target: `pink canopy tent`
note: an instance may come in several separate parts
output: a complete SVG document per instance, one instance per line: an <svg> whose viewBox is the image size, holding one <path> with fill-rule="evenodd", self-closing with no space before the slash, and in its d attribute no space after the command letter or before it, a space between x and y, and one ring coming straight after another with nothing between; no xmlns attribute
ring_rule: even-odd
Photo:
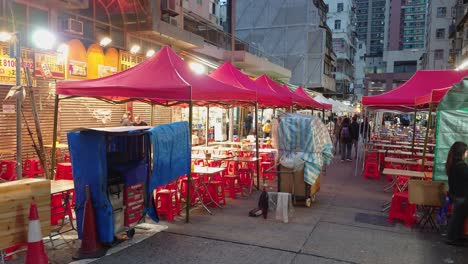
<svg viewBox="0 0 468 264"><path fill-rule="evenodd" d="M277 95L278 101L277 107L289 107L293 105L293 102L290 94L274 81L270 79L267 75L264 74L255 80L255 81L258 85L263 87L263 89L266 89L271 91Z"/></svg>
<svg viewBox="0 0 468 264"><path fill-rule="evenodd" d="M289 94L290 98L291 98L294 105L298 108L316 108L310 104L312 102L310 101L298 94L290 90L288 86L284 85L283 84L282 89L285 91L283 92Z"/></svg>
<svg viewBox="0 0 468 264"><path fill-rule="evenodd" d="M161 103L167 105L183 102L193 101L198 105L223 102L227 103L252 102L256 101L256 95L254 91L229 85L214 79L206 75L193 73L187 64L169 47L165 46L152 57L130 69L107 77L92 80L78 81L66 81L57 83L57 94L62 95L78 97L86 97L105 98L113 100L121 98L146 100L152 103Z"/></svg>
<svg viewBox="0 0 468 264"><path fill-rule="evenodd" d="M366 96L362 98L362 104L374 108L408 110L414 108L416 97L425 95L435 89L439 89L450 86L455 83L459 82L466 76L468 76L468 70L457 71L453 70L419 70L406 82L400 86L388 92L374 96Z"/></svg>
<svg viewBox="0 0 468 264"><path fill-rule="evenodd" d="M326 110L330 110L332 109L332 105L330 104L325 104L318 102L307 93L305 92L301 86L299 86L295 91L295 93L305 98L310 101L309 105L310 105L314 108Z"/></svg>
<svg viewBox="0 0 468 264"><path fill-rule="evenodd" d="M431 104L437 105L440 101L445 95L452 87L446 87L448 88L436 89L432 90L431 92L425 95L416 97L415 100L415 105L419 108L426 108Z"/></svg>
<svg viewBox="0 0 468 264"><path fill-rule="evenodd" d="M260 85L251 79L240 71L229 62L225 62L209 75L211 77L226 84L240 88L251 90L256 92L257 96L257 100L259 107L273 107L283 104L276 93L270 89L266 89L264 86Z"/></svg>

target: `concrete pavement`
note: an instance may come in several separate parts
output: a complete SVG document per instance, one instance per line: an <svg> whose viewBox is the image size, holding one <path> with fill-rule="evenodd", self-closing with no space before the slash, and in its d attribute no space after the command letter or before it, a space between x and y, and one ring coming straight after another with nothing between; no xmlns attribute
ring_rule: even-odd
<svg viewBox="0 0 468 264"><path fill-rule="evenodd" d="M170 223L161 221L160 225L168 225L167 229L121 251L97 260L96 264L115 263L325 263L329 264L342 263L453 263L468 264L468 249L448 246L442 242L443 238L439 234L423 232L405 227L401 223L391 224L386 221L387 214L379 212L381 204L391 198L391 194L382 192L384 181L366 180L359 176L354 178L354 163L341 163L336 158L322 181L321 190L311 208L297 206L293 216L287 224L275 220L273 214L266 220L248 217L248 211L256 206L259 193L235 200L228 200L228 205L222 209L215 209L213 216L201 209L194 210L191 217L191 223L185 224L182 218Z"/></svg>

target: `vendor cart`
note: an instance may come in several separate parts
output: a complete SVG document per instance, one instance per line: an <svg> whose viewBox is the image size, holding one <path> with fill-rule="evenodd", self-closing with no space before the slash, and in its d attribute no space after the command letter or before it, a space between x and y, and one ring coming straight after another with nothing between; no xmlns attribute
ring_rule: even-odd
<svg viewBox="0 0 468 264"><path fill-rule="evenodd" d="M89 185L93 204L95 211L98 236L101 242L111 244L120 233L125 233L131 238L134 234L134 227L143 219L145 204L145 191L149 180L150 170L151 144L148 134L144 131L150 127L116 127L112 128L106 128L86 129L68 132L68 141L72 163L76 200L75 208L79 238L81 239L82 233L84 205L86 199L85 188Z"/></svg>
<svg viewBox="0 0 468 264"><path fill-rule="evenodd" d="M326 166L330 163L332 156L332 142L325 125L320 119L314 116L299 114L288 114L290 113L279 116L278 125L274 126L278 131L274 134L278 137L274 141L278 148L279 153L277 169L278 179L278 192L287 192L292 194L294 203L298 200L303 200L308 208L314 200L315 201L316 194L320 189L320 179L325 173Z"/></svg>

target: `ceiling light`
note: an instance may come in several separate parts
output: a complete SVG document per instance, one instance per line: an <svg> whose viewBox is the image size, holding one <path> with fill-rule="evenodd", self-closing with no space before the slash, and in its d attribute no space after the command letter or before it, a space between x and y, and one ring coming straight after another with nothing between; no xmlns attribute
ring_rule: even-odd
<svg viewBox="0 0 468 264"><path fill-rule="evenodd" d="M138 45L133 45L130 50L131 53L134 54L138 53L140 49L140 46Z"/></svg>
<svg viewBox="0 0 468 264"><path fill-rule="evenodd" d="M202 74L206 73L206 67L203 65L199 63L195 62L191 62L190 61L189 66L194 73L198 74Z"/></svg>
<svg viewBox="0 0 468 264"><path fill-rule="evenodd" d="M54 44L55 44L56 38L52 33L46 30L40 29L33 33L32 38L33 42L36 46L37 48L45 50L51 50Z"/></svg>
<svg viewBox="0 0 468 264"><path fill-rule="evenodd" d="M11 40L12 36L10 33L6 32L0 32L0 42L9 42Z"/></svg>
<svg viewBox="0 0 468 264"><path fill-rule="evenodd" d="M156 52L152 49L151 49L147 51L146 56L147 57L152 57L155 53Z"/></svg>
<svg viewBox="0 0 468 264"><path fill-rule="evenodd" d="M102 38L100 42L100 46L104 47L108 45L112 42L112 39L108 37L103 37L105 38Z"/></svg>

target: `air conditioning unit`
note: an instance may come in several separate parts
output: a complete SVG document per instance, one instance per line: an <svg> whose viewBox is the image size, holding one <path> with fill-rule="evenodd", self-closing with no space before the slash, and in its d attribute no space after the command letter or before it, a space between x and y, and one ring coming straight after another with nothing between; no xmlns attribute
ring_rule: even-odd
<svg viewBox="0 0 468 264"><path fill-rule="evenodd" d="M65 32L66 32L79 35L83 35L83 22L72 18L68 18L66 21L65 26Z"/></svg>
<svg viewBox="0 0 468 264"><path fill-rule="evenodd" d="M168 14L171 16L175 16L179 15L179 6L178 1L180 0L161 0L161 10L163 14L167 13Z"/></svg>
<svg viewBox="0 0 468 264"><path fill-rule="evenodd" d="M178 21L177 19L173 17L169 17L169 24L170 24L177 27L178 25Z"/></svg>

